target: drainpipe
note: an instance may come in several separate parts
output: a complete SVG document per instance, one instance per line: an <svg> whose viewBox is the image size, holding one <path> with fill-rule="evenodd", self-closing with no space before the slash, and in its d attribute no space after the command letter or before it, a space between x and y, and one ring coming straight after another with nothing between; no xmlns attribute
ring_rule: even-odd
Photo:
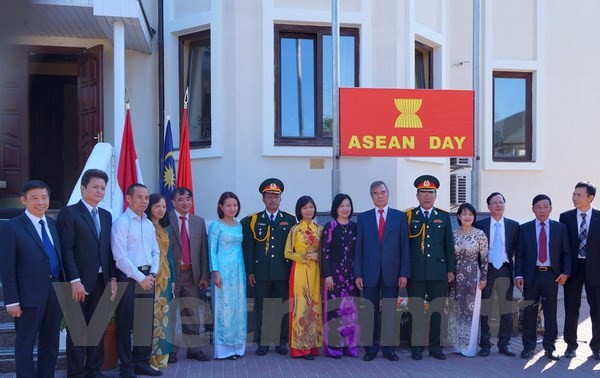
<svg viewBox="0 0 600 378"><path fill-rule="evenodd" d="M159 155L162 154L164 141L164 130L165 126L164 122L165 118L165 96L164 79L165 75L164 70L164 0L158 0L158 37L157 41L158 49L158 84L159 120L158 124L159 128ZM160 168L160 160L163 156L159 156L159 170ZM159 180L162 173L159 171Z"/></svg>
<svg viewBox="0 0 600 378"><path fill-rule="evenodd" d="M480 204L480 176L481 172L480 167L481 127L480 117L482 108L481 103L480 65L480 56L481 52L480 48L481 28L481 5L480 0L473 0L473 78L474 100L474 151L471 186L471 203L477 209L481 209Z"/></svg>

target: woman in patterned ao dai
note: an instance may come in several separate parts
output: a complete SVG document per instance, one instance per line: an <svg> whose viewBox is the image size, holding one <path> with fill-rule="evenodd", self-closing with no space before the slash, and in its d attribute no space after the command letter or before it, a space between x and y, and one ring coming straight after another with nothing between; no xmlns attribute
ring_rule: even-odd
<svg viewBox="0 0 600 378"><path fill-rule="evenodd" d="M454 231L454 239L456 258L456 278L450 288L450 312L448 322L448 340L453 346L453 351L468 357L475 357L477 349L481 303L481 292L486 285L488 261L487 257L488 251L488 241L483 231L473 227L476 217L476 211L470 203L464 203L459 208L457 212L458 223L461 227Z"/></svg>
<svg viewBox="0 0 600 378"><path fill-rule="evenodd" d="M169 356L172 351L172 339L171 330L172 330L170 305L173 298L172 294L174 287L176 269L174 263L173 255L170 248L169 237L169 227L168 217L165 217L167 210L165 197L158 193L150 194L149 200L149 204L145 212L154 225L160 252L159 267L155 280L154 313L152 347L152 352L150 360L150 365L155 369L166 368Z"/></svg>
<svg viewBox="0 0 600 378"><path fill-rule="evenodd" d="M359 297L353 274L356 237L356 223L350 220L353 213L352 199L346 194L341 193L336 195L332 203L331 215L334 219L325 225L321 236L322 252L322 275L324 279L323 298L323 310L324 334L323 351L325 356L338 359L345 355L355 357L359 355L360 328L358 320L358 308L356 301Z"/></svg>
<svg viewBox="0 0 600 378"><path fill-rule="evenodd" d="M313 221L316 214L316 206L312 198L308 196L301 196L296 203L296 217L300 222L291 228L285 245L285 257L293 261L289 281L290 325L289 340L291 349L290 353L291 357L300 357L312 361L319 353L319 349L322 345L322 325L319 256L322 227Z"/></svg>
<svg viewBox="0 0 600 378"><path fill-rule="evenodd" d="M233 192L224 192L219 199L217 210L219 219L211 224L208 234L209 259L212 276L213 286L212 290L214 322L214 358L236 360L244 355L247 333L246 277L242 249L242 243L243 237L241 224L234 219L240 212L239 198Z"/></svg>

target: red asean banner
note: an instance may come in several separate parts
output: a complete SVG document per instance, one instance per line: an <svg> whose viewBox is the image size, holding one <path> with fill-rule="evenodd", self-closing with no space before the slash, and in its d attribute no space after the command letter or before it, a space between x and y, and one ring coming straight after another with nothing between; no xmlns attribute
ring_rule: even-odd
<svg viewBox="0 0 600 378"><path fill-rule="evenodd" d="M362 88L340 88L340 139L342 156L434 157L472 157L474 153L474 92L469 90L382 89Z"/></svg>

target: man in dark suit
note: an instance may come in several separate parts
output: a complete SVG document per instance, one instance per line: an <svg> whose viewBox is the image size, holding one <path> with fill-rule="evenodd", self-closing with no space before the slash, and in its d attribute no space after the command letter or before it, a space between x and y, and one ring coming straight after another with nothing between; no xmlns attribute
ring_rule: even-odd
<svg viewBox="0 0 600 378"><path fill-rule="evenodd" d="M387 326L382 327L379 315L379 299L383 298L382 320L392 319L398 295L399 288L405 288L411 273L409 255L408 226L405 213L388 206L389 194L386 184L382 181L374 181L370 187L370 192L375 208L360 214L357 219L357 228L354 271L356 287L363 292L363 297L370 301L373 306L374 315L373 330L373 345L365 347L364 361L372 361L378 353L382 329L389 330ZM394 351L394 345L390 345L386 342L382 347L384 357L391 361L398 361L399 357Z"/></svg>
<svg viewBox="0 0 600 378"><path fill-rule="evenodd" d="M592 338L589 344L594 358L600 361L600 211L591 206L596 193L596 188L594 184L584 181L576 184L572 197L575 209L565 212L560 215L559 221L567 226L571 247L571 275L564 285L564 300L565 310L564 339L567 344L567 348L564 355L568 358L576 357L577 341L577 330L581 303L582 289L585 283L587 300L590 307L590 315L592 323Z"/></svg>
<svg viewBox="0 0 600 378"><path fill-rule="evenodd" d="M558 284L564 285L571 272L571 261L569 240L566 225L549 219L552 208L551 200L546 194L539 194L532 200L532 210L537 218L520 226L518 245L515 258L515 284L519 290L523 290L523 297L526 302L523 317L523 329L522 340L524 348L520 357L527 359L531 358L536 345L536 334L538 307L541 299L544 320L544 330L543 345L546 356L552 360L558 360L559 356L555 349L555 341L558 333L557 322L557 300Z"/></svg>
<svg viewBox="0 0 600 378"><path fill-rule="evenodd" d="M82 198L78 203L64 208L60 211L57 220L61 243L66 280L71 283L71 296L76 306L67 306L70 310L82 312L86 324L88 327L97 308L106 286L111 283L111 302L115 298L117 290L116 269L110 246L110 240L112 217L108 211L99 207L99 203L104 199L108 177L105 172L97 169L91 169L84 172L80 187ZM103 338L104 328L89 327L85 336L81 330L74 329L82 334L74 335L70 322L67 337L67 376L72 377L103 377L99 370L103 362ZM107 306L104 319L109 319L109 310ZM90 345L91 340L99 340L98 344ZM79 342L73 343L73 336L77 336ZM72 318L67 311L67 320Z"/></svg>
<svg viewBox="0 0 600 378"><path fill-rule="evenodd" d="M55 221L44 215L49 206L50 190L47 184L41 181L34 180L28 182L23 186L20 199L26 209L24 213L6 222L0 229L0 240L2 244L0 255L0 272L7 311L15 320L16 337L15 346L15 360L17 377L54 377L59 345L60 324L62 315L57 295L62 294L55 291L54 282L62 281L63 273L61 258L60 240ZM33 354L35 343L39 336L36 367L33 361Z"/></svg>
<svg viewBox="0 0 600 378"><path fill-rule="evenodd" d="M168 213L169 222L171 226L170 231L171 248L176 267L175 297L179 298L180 312L182 319L188 319L182 322L183 341L187 348L186 358L201 361L207 361L211 359L202 351L199 333L200 326L199 303L200 289L207 290L209 279L207 241L207 232L204 219L199 216L189 213L193 205L193 192L186 187L179 187L172 192L171 197L174 209ZM179 347L175 345L169 357L169 363L177 362L177 354Z"/></svg>
<svg viewBox="0 0 600 378"><path fill-rule="evenodd" d="M513 328L512 306L513 294L513 261L518 239L519 223L504 216L505 204L505 198L501 193L495 192L489 195L486 200L491 217L476 221L475 226L485 232L489 242L487 285L481 293L482 305L480 321L481 325L480 349L479 355L483 357L489 356L491 347L490 339L491 335L488 319L492 312L494 293L497 295L500 318L500 323L498 335L498 346L499 352L507 356L512 357L516 355L509 344Z"/></svg>
<svg viewBox="0 0 600 378"><path fill-rule="evenodd" d="M454 273L456 269L456 261L451 221L448 213L434 206L439 182L433 175L423 175L414 180L414 185L417 189L417 198L419 202L419 206L407 212L409 227L410 249L412 278L408 281L409 309L413 318L411 346L412 352L411 357L415 360L421 360L424 347L428 345L430 355L439 360L445 360L440 340L441 336L441 317L444 312L443 299L447 297L448 291L448 284L454 280ZM424 301L426 295L429 305L430 322L428 343L425 322Z"/></svg>
<svg viewBox="0 0 600 378"><path fill-rule="evenodd" d="M288 282L290 273L291 263L284 255L284 249L289 231L296 222L295 216L280 210L281 196L284 190L284 184L279 179L271 178L265 180L260 184L259 191L262 195L262 200L265 205L264 211L249 215L241 221L243 229L243 249L248 285L255 290L255 310L256 320L255 341L258 346L255 354L262 357L268 353L270 342L279 343L275 349L278 354L285 355L288 351L286 345L289 333L289 318L287 310L283 316L279 318L280 312L274 309L264 313L266 319L272 319L273 323L264 323L270 327L276 327L281 318L279 340L270 340L263 335L272 332L263 332L263 319L264 299L270 299L285 302L289 296Z"/></svg>

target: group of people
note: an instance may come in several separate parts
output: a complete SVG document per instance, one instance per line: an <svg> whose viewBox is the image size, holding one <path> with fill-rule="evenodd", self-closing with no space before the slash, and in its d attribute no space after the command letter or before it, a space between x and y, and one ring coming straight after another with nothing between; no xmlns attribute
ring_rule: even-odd
<svg viewBox="0 0 600 378"><path fill-rule="evenodd" d="M179 342L175 341L176 310L181 316L182 342L187 348L186 358L205 361L211 358L202 352L200 291L211 287L214 358L235 360L245 355L247 332L247 287L254 293L256 356L266 356L272 343L277 353L297 358L311 360L321 353L334 359L359 356L359 346L364 346L363 361L373 361L381 347L385 359L398 361L395 347L399 342L397 303L400 289L407 289L412 326L411 358L421 361L425 347L433 358L444 360L441 324L447 324L450 349L465 356L489 356L492 344L489 322L494 294L498 296L500 323L497 348L502 355L516 356L509 343L512 332L513 287L524 292L523 358L530 358L535 350L538 306L542 305L545 329L543 343L545 353L552 361L560 358L554 346L558 331L556 316L558 285L565 285L565 357L576 357L578 320L582 289L585 285L593 327L592 356L600 360L600 226L600 212L591 206L597 188L589 182L578 182L572 195L575 208L560 215L560 223L549 219L552 199L540 193L531 201L535 220L520 225L504 216L505 197L496 191L486 198L490 217L479 221L474 207L466 202L456 211L459 228L453 231L449 213L434 207L439 181L428 174L414 180L418 206L405 212L389 207L389 190L383 181L374 181L369 188L374 208L359 214L355 223L352 199L346 194L336 194L330 209L331 219L323 227L315 222L317 207L310 195L298 198L293 215L280 210L283 182L271 177L258 186L266 209L237 220L241 207L237 195L225 191L217 201L217 218L207 230L204 219L193 214L193 192L183 186L175 189L170 198L151 193L143 184L132 184L126 191L127 210L113 221L110 213L99 206L105 194L108 177L102 170L90 169L81 176L81 201L60 210L56 221L46 216L51 190L44 182L33 180L23 185L21 199L26 211L0 228L3 263L0 267L7 311L15 319L17 376L53 376L58 352L60 319L66 319L68 377L102 377L103 335L111 308L116 304L118 351L121 377L159 376L168 363L177 363ZM37 367L32 358L36 338L38 342ZM175 209L167 213L167 200Z"/></svg>

